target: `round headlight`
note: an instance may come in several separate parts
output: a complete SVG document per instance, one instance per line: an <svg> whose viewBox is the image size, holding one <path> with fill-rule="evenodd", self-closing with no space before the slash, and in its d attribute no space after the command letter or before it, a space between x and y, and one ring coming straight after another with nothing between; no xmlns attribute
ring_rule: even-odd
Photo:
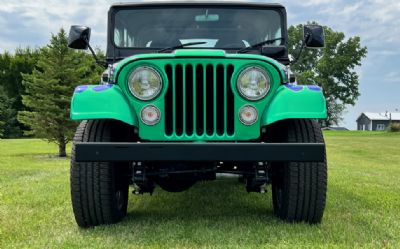
<svg viewBox="0 0 400 249"><path fill-rule="evenodd" d="M250 100L258 100L264 97L268 92L270 88L270 79L267 73L262 69L258 67L248 67L241 72L238 78L237 85L238 90L242 96Z"/></svg>
<svg viewBox="0 0 400 249"><path fill-rule="evenodd" d="M136 69L130 74L128 83L131 93L137 98L141 100L150 100L156 97L160 92L162 88L162 82L161 77L157 71L150 67L144 67L140 67Z"/></svg>

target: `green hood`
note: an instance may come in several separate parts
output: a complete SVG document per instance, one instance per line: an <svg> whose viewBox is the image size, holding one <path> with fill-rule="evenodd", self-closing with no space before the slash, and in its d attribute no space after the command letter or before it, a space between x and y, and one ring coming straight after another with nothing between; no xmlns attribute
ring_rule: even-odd
<svg viewBox="0 0 400 249"><path fill-rule="evenodd" d="M268 63L275 67L279 73L283 81L287 81L285 72L286 66L271 58L264 56L260 55L248 54L232 54L228 53L224 50L212 49L179 49L169 53L157 53L141 54L128 57L124 59L116 64L114 74L116 81L119 74L123 67L132 62L135 61L151 59L163 59L186 58L209 58L242 59L246 59L263 61Z"/></svg>

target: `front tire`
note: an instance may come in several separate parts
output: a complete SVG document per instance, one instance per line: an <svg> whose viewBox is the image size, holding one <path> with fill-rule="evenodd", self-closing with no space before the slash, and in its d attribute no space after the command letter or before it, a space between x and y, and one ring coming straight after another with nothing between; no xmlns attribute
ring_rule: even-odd
<svg viewBox="0 0 400 249"><path fill-rule="evenodd" d="M122 123L112 120L91 120L81 122L76 131L73 143L71 157L70 180L72 206L76 222L81 227L88 227L119 222L126 214L127 210L130 172L128 163L92 162L78 163L75 159L75 142L125 142L129 136L128 127Z"/></svg>
<svg viewBox="0 0 400 249"><path fill-rule="evenodd" d="M324 150L325 162L302 162L272 163L272 192L274 213L280 218L289 222L306 222L311 224L320 223L322 219L325 207L327 186L327 171L326 154ZM315 120L301 119L293 119L279 122L270 127L270 138L275 142L302 143L323 143L324 139L319 125Z"/></svg>

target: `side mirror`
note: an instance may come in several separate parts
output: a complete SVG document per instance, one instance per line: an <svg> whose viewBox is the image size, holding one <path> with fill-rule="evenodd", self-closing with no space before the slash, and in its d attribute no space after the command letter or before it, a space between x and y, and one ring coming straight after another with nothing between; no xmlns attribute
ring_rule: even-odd
<svg viewBox="0 0 400 249"><path fill-rule="evenodd" d="M325 40L323 27L319 25L305 25L304 28L304 40L307 48L323 48L325 45Z"/></svg>
<svg viewBox="0 0 400 249"><path fill-rule="evenodd" d="M70 29L68 40L68 46L69 48L86 50L89 46L89 42L90 38L91 30L90 28L85 26L73 25Z"/></svg>

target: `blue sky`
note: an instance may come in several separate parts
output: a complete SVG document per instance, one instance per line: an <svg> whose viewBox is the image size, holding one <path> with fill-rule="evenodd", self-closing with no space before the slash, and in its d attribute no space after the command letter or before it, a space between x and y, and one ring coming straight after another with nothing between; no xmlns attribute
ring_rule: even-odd
<svg viewBox="0 0 400 249"><path fill-rule="evenodd" d="M355 120L361 112L367 111L372 112L380 112L400 110L400 17L400 0L311 0L305 1L283 0L279 2L287 7L289 25L303 23L307 21L316 21L321 24L329 26L335 30L344 32L348 36L360 36L363 45L368 47L368 57L363 60L362 67L357 69L360 75L360 90L361 94L355 106L348 108L342 124L349 128L355 129L356 125ZM71 24L80 24L90 26L92 30L92 45L105 49L106 43L106 16L109 5L115 1L107 0L96 0L92 1L82 0L47 1L43 0L0 0L0 54L6 50L12 51L19 46L42 46L48 43L51 32L56 33L60 27L68 28Z"/></svg>

